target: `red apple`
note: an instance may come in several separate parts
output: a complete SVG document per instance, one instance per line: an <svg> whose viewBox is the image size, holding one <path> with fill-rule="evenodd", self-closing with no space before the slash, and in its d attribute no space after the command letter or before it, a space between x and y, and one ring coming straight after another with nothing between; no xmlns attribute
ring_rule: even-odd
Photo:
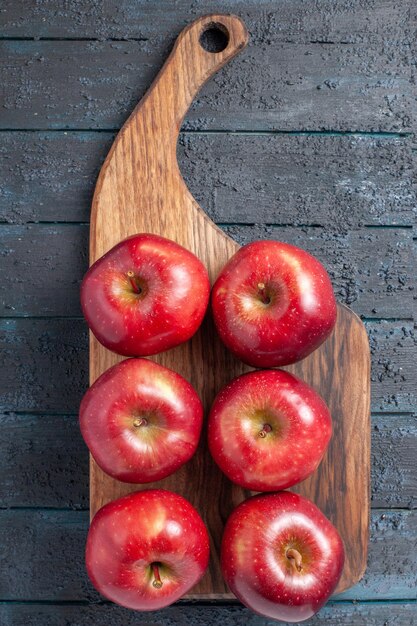
<svg viewBox="0 0 417 626"><path fill-rule="evenodd" d="M336 322L336 303L331 283L327 272L318 260L306 252L294 246L276 241L256 241L241 248L229 261L218 276L212 291L212 307L215 324L222 341L242 361L254 367L274 367L289 364L302 359L319 347L330 334Z"/></svg>
<svg viewBox="0 0 417 626"><path fill-rule="evenodd" d="M173 241L151 234L137 234L119 243L91 266L83 280L81 288L81 303L83 312L89 326L96 337L106 348L126 356L147 356L167 350L188 340L198 329L203 319L208 303L210 287L207 271L199 259L192 253Z"/></svg>
<svg viewBox="0 0 417 626"><path fill-rule="evenodd" d="M247 489L258 491L273 491L289 487L308 477L318 466L327 448L332 432L332 420L326 404L314 390L301 380L286 372L277 370L265 370L248 373L236 378L223 388L214 400L208 421L208 440L211 453L215 461L230 480Z"/></svg>
<svg viewBox="0 0 417 626"><path fill-rule="evenodd" d="M288 492L255 496L240 504L232 513L226 524L221 549L221 566L224 578L231 590L243 604L262 616L287 622L298 622L310 618L324 605L335 589L340 578L344 562L344 550L342 541L336 529L315 505L304 497Z"/></svg>
<svg viewBox="0 0 417 626"><path fill-rule="evenodd" d="M98 465L108 474L121 481L137 483L144 483L159 480L171 474L191 458L197 447L202 426L203 410L201 402L195 390L185 379L175 372L149 360L136 358L126 360L112 367L99 377L86 393L81 403L79 419L82 435Z"/></svg>
<svg viewBox="0 0 417 626"><path fill-rule="evenodd" d="M207 567L209 558L209 537L204 524L195 508L183 497L165 490L155 489L130 494L107 504L98 511L91 524L88 535L86 549L86 565L88 574L95 588L105 597L118 604L135 610L146 611L163 608L174 602L191 589L202 577Z"/></svg>

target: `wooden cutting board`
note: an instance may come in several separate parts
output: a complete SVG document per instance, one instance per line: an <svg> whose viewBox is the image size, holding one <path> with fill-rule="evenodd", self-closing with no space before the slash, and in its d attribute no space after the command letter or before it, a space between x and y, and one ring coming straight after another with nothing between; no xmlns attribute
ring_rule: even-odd
<svg viewBox="0 0 417 626"><path fill-rule="evenodd" d="M206 216L187 188L179 170L176 155L177 138L182 121L194 97L204 83L247 44L248 36L244 25L238 17L227 15L209 15L196 20L180 34L172 52L153 84L120 131L100 172L92 205L90 239L90 260L91 264L122 239L139 232L155 233L174 240L194 252L207 266L212 282L226 262L239 247ZM370 466L370 393L369 350L366 332L359 318L345 306L339 304L336 328L324 345L305 360L287 368L313 386L328 403L334 422L334 434L325 458L314 475L293 489L313 500L338 528L346 546L346 563L337 591L341 592L356 583L365 572L368 537ZM192 591L188 598L231 598L219 570L219 551L224 523L234 507L250 494L229 482L219 471L209 455L204 430L198 452L188 464L174 475L152 485L141 486L120 483L103 473L91 458L90 481L91 516L107 502L133 490L153 486L167 488L183 495L198 509L209 529L211 540L211 560L209 569L203 580ZM178 372L193 384L208 410L215 395L225 383L248 369L227 352L218 339L209 315L192 341L153 358L158 362ZM90 334L90 383L121 358L105 349ZM201 35L210 29L217 29L218 40L227 46L221 51L213 53L203 48Z"/></svg>

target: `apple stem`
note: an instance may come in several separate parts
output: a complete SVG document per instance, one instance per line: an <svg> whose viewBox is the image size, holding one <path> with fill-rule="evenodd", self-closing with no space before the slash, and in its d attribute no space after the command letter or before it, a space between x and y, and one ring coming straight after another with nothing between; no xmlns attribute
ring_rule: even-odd
<svg viewBox="0 0 417 626"><path fill-rule="evenodd" d="M267 434L268 433L272 431L272 427L268 424L264 424L261 431L260 430L259 435L261 438L265 438Z"/></svg>
<svg viewBox="0 0 417 626"><path fill-rule="evenodd" d="M152 563L151 565L154 578L153 583L154 588L159 589L163 586L163 583L160 577L159 568L158 563Z"/></svg>
<svg viewBox="0 0 417 626"><path fill-rule="evenodd" d="M130 284L132 287L135 293L140 294L142 290L141 289L136 283L136 282L134 279L134 272L132 271L128 271L127 274Z"/></svg>
<svg viewBox="0 0 417 626"><path fill-rule="evenodd" d="M265 292L266 287L265 283L261 282L257 284L257 287L263 303L268 305L271 301L271 300L270 296Z"/></svg>
<svg viewBox="0 0 417 626"><path fill-rule="evenodd" d="M294 569L298 571L299 573L302 569L302 557L299 551L295 549L292 548L287 550L286 555L287 557L290 561Z"/></svg>
<svg viewBox="0 0 417 626"><path fill-rule="evenodd" d="M145 419L147 418L138 418L133 421L133 426L135 427L146 426L148 423L149 422Z"/></svg>

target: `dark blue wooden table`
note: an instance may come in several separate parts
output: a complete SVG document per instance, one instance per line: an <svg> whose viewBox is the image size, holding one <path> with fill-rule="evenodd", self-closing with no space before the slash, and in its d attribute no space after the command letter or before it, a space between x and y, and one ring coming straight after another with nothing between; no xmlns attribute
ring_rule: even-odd
<svg viewBox="0 0 417 626"><path fill-rule="evenodd" d="M246 624L250 626L272 624L237 605L181 604L156 614L134 614L103 601L87 581L82 554L88 525L88 456L77 427L77 409L87 385L88 346L86 326L81 318L78 291L87 262L89 208L96 175L118 128L149 85L182 27L195 16L214 11L237 12L246 22L252 36L248 48L207 85L187 116L177 151L186 182L209 215L242 244L255 238L275 238L294 243L317 255L329 269L338 299L352 307L366 323L372 352L372 507L368 569L362 582L331 602L309 625L416 625L417 549L416 369L417 353L414 316L416 291L415 213L417 200L414 134L417 116L416 65L416 6L413 0L234 0L204 1L176 0L2 0L1 7L0 251L1 255L0 484L0 625L5 626L92 626Z"/></svg>

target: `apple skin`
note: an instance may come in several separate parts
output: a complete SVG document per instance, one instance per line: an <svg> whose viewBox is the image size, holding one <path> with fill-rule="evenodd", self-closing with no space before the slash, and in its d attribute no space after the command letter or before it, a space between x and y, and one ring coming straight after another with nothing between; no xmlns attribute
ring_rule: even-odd
<svg viewBox="0 0 417 626"><path fill-rule="evenodd" d="M195 508L183 496L161 489L154 489L133 493L113 501L101 508L94 517L89 530L86 547L86 568L93 585L102 595L121 606L142 611L156 610L168 606L190 590L202 577L208 565L209 557L209 538L205 525ZM158 585L157 578L151 564L157 564L159 576L162 586Z"/></svg>
<svg viewBox="0 0 417 626"><path fill-rule="evenodd" d="M203 421L203 406L195 390L183 377L171 370L149 360L141 358L131 358L123 361L104 372L87 391L81 403L79 417L82 435L96 462L106 473L121 481L135 483L145 483L159 480L173 473L193 456L197 448Z"/></svg>
<svg viewBox="0 0 417 626"><path fill-rule="evenodd" d="M81 287L81 304L84 316L91 330L101 344L110 350L125 356L148 356L168 350L190 339L202 323L209 302L210 286L207 270L195 255L173 241L153 234L137 234L120 242L92 265L84 277Z"/></svg>
<svg viewBox="0 0 417 626"><path fill-rule="evenodd" d="M247 489L257 491L274 491L287 488L303 480L316 470L326 450L332 434L332 421L330 413L323 399L306 383L285 371L275 370L260 370L242 375L234 379L220 391L213 402L208 421L208 441L210 451L215 461L231 481Z"/></svg>
<svg viewBox="0 0 417 626"><path fill-rule="evenodd" d="M226 524L221 547L221 566L224 578L231 590L244 605L261 615L286 622L304 621L314 615L326 602L336 588L342 572L344 561L344 547L337 530L315 505L307 499L290 492L256 495L242 503L233 511ZM292 552L290 559L287 551L296 549L302 562L296 560L297 554ZM302 568L299 572L296 563Z"/></svg>
<svg viewBox="0 0 417 626"><path fill-rule="evenodd" d="M325 269L318 260L303 250L291 245L276 241L256 241L239 249L222 270L213 287L211 300L214 320L220 338L231 352L246 364L259 368L275 367L291 364L304 358L320 346L330 334L336 322L337 308L331 281Z"/></svg>

